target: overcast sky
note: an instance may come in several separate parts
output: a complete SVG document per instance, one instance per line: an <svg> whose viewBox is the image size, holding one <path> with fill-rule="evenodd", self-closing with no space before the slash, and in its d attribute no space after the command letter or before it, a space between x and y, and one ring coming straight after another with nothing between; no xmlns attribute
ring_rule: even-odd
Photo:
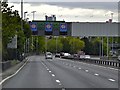
<svg viewBox="0 0 120 90"><path fill-rule="evenodd" d="M73 0L64 0L64 2L60 0L56 0L58 1L56 3L55 0L49 0L49 3L48 0L43 0L37 1L39 0L35 0L33 1L35 2L30 2L34 0L30 0L24 0L24 12L28 12L26 16L26 18L29 18L29 20L32 20L32 16L33 16L31 12L34 11L36 11L35 16L35 20L45 20L45 15L49 15L48 16L52 15L56 15L57 20L64 20L68 22L104 22L111 18L111 13L113 13L113 20L114 22L118 21L118 1L120 0L90 0L87 2L88 0L83 0L84 2L79 1L81 0L74 0L74 3ZM20 15L21 15L20 11L21 9L20 1L16 0L9 0L9 6L14 5L14 10L18 10ZM105 1L107 2L102 2Z"/></svg>

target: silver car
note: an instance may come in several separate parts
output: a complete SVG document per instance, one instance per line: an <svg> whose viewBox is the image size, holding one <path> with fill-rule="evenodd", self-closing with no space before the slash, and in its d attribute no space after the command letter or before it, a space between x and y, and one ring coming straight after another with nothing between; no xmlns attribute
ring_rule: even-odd
<svg viewBox="0 0 120 90"><path fill-rule="evenodd" d="M51 52L46 52L45 57L47 59L52 59L53 57L53 56Z"/></svg>

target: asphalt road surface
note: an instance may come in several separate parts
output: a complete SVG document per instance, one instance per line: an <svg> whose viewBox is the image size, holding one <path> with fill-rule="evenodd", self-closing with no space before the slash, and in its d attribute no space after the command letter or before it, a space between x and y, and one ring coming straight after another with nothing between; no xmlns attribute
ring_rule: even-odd
<svg viewBox="0 0 120 90"><path fill-rule="evenodd" d="M118 70L111 68L101 66L90 64L80 62L76 61L61 59L60 58L48 59L46 60L44 56L31 56L30 58L29 56L29 61L19 73L10 79L4 82L2 86L4 87L2 88L118 88Z"/></svg>

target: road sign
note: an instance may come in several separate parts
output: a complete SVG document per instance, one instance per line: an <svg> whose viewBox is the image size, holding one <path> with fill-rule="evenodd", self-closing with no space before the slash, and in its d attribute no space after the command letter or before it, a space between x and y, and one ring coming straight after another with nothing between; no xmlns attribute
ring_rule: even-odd
<svg viewBox="0 0 120 90"><path fill-rule="evenodd" d="M48 21L45 26L45 31L48 32L52 32L52 23L48 23Z"/></svg>
<svg viewBox="0 0 120 90"><path fill-rule="evenodd" d="M60 23L60 32L67 32L67 24L65 23Z"/></svg>
<svg viewBox="0 0 120 90"><path fill-rule="evenodd" d="M36 22L32 22L30 23L31 31L37 31L37 23Z"/></svg>

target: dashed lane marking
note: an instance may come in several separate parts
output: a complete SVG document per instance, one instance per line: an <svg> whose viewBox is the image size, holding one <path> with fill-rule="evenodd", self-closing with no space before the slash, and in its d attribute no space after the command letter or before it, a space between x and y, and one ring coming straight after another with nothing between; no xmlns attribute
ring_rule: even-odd
<svg viewBox="0 0 120 90"><path fill-rule="evenodd" d="M84 70L87 72L88 72L88 70Z"/></svg>
<svg viewBox="0 0 120 90"><path fill-rule="evenodd" d="M113 79L107 79L110 81L115 82L115 80Z"/></svg>
<svg viewBox="0 0 120 90"><path fill-rule="evenodd" d="M48 72L51 73L51 71Z"/></svg>
<svg viewBox="0 0 120 90"><path fill-rule="evenodd" d="M100 75L96 73L93 75L98 76Z"/></svg>
<svg viewBox="0 0 120 90"><path fill-rule="evenodd" d="M75 68L77 66L72 66Z"/></svg>
<svg viewBox="0 0 120 90"><path fill-rule="evenodd" d="M60 83L60 80L56 80L57 83Z"/></svg>
<svg viewBox="0 0 120 90"><path fill-rule="evenodd" d="M53 77L56 77L54 76L56 75L52 74Z"/></svg>

